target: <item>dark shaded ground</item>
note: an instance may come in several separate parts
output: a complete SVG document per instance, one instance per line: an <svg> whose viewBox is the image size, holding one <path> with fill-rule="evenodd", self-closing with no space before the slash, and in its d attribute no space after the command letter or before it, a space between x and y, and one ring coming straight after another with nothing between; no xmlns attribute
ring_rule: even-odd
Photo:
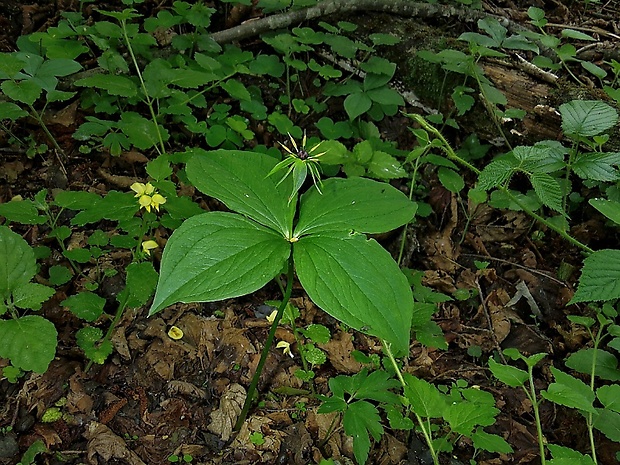
<svg viewBox="0 0 620 465"><path fill-rule="evenodd" d="M73 342L78 325L58 304L76 288L61 289L44 307L43 314L57 325L59 335L58 355L45 375L30 375L16 384L0 381L0 427L13 426L13 433L0 436L0 463L14 464L33 441L41 438L51 450L38 463L162 464L172 454L191 454L194 463L221 464L245 463L290 464L318 463L321 456L352 457L351 444L340 427L320 449L319 442L331 425L331 416L316 414L317 401L307 393L287 395L287 388L307 389L293 374L300 362L274 350L265 370L261 389L264 400L237 436L231 435L231 418L240 407L247 386L269 328L266 320L256 318L254 310L266 300L279 298L278 289L272 285L249 297L209 305L177 305L148 320L144 309L126 313L114 334L115 352L107 362L84 373L84 358ZM548 364L536 373L539 389L551 382L548 365L562 366L564 358L587 343L587 336L568 323L565 316L582 310L564 307L572 294L576 273L565 282L554 277L562 263L578 268L582 259L579 252L547 231L544 240L534 241L531 234L539 228L524 214L479 207L468 227L463 212L467 205L440 186L433 171L426 177L433 214L415 226L408 236L408 267L425 271L425 285L451 295L458 289L470 290L471 297L441 304L435 318L444 332L450 347L448 351L431 350L414 341L406 370L435 383L450 384L461 378L493 393L502 412L490 432L502 435L516 450L511 456L478 456L478 464L539 463L532 409L522 392L494 382L485 366L489 355L502 347L516 347L526 354L549 352ZM83 117L76 105L63 108L63 120L50 126L70 157L61 164L52 154L30 158L13 147L0 147L0 203L19 195L29 198L40 189L96 190L100 194L146 178L142 159L78 154L71 135ZM315 384L318 393L327 393L327 380L334 375L356 373L361 367L349 355L354 348L373 355L382 353L378 342L363 335L346 333L296 289L295 302L302 311L302 324L321 323L332 329L333 340L324 346L329 362L318 370ZM0 50L12 51L17 37L53 25L61 11L75 9L80 3L75 0L27 4L0 0ZM543 403L542 418L548 441L587 451L585 423L574 413ZM369 464L419 463L425 447L403 433L388 430L380 444L375 446ZM578 23L590 14L593 21L606 22L615 11L592 4L587 13L577 1L570 10L560 2L536 2L540 6ZM574 235L594 246L615 243L600 218L574 220ZM601 464L612 464L618 447L598 434ZM527 6L500 1L494 8L514 18L521 18ZM62 399L61 411L70 414L50 424L40 421L44 412ZM533 296L538 308L533 308L525 299L506 307L521 283ZM473 451L466 440L458 443L457 458L465 464ZM30 243L37 244L43 232L24 228L21 232ZM186 333L182 340L172 340L166 332L174 324ZM122 271L132 257L119 254L111 265ZM169 2L146 2L139 9L146 14ZM44 140L36 125L30 122L20 129ZM248 436L260 431L266 443L254 446ZM101 292L113 297L116 283L110 279ZM489 269L477 272L473 260L490 261ZM291 331L281 328L277 338L292 341ZM396 237L385 244L388 248L398 248ZM109 2L109 8L120 6L120 2Z"/></svg>

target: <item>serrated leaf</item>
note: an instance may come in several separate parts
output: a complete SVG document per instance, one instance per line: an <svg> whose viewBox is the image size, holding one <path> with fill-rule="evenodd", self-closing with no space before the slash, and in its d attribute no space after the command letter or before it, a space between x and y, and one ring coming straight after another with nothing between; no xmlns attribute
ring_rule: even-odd
<svg viewBox="0 0 620 465"><path fill-rule="evenodd" d="M0 321L0 357L10 359L14 366L25 371L33 371L39 373L44 373L55 356L57 341L57 332L53 324L41 316L29 315L20 318Z"/></svg>
<svg viewBox="0 0 620 465"><path fill-rule="evenodd" d="M557 180L549 175L550 174L536 172L531 174L529 178L536 194L542 203L553 210L561 213L563 212L562 203L562 195L561 188Z"/></svg>
<svg viewBox="0 0 620 465"><path fill-rule="evenodd" d="M404 377L406 385L404 389L404 392L411 406L412 411L424 418L441 418L446 408L448 407L445 395L440 392L435 386L424 380L409 374L405 372Z"/></svg>
<svg viewBox="0 0 620 465"><path fill-rule="evenodd" d="M549 385L547 390L541 392L542 397L557 404L580 410L583 412L588 412L595 413L593 403L595 396L594 392L582 381L551 366L551 370L555 378L555 382Z"/></svg>
<svg viewBox="0 0 620 465"><path fill-rule="evenodd" d="M27 112L17 105L11 102L0 102L0 120L8 119L9 120L14 121L29 114Z"/></svg>
<svg viewBox="0 0 620 465"><path fill-rule="evenodd" d="M98 319L102 315L104 307L106 303L105 299L91 292L81 292L71 296L61 302L62 306L68 307L71 312L78 317L87 321L92 322Z"/></svg>
<svg viewBox="0 0 620 465"><path fill-rule="evenodd" d="M41 307L43 302L47 301L56 292L53 288L37 283L26 283L26 284L15 289L13 293L13 304L17 307L23 309L28 309L39 310Z"/></svg>
<svg viewBox="0 0 620 465"><path fill-rule="evenodd" d="M24 224L44 224L47 220L45 216L39 215L39 211L31 200L14 200L6 203L0 204L0 216L4 217L9 221Z"/></svg>
<svg viewBox="0 0 620 465"><path fill-rule="evenodd" d="M330 178L323 182L321 188L322 195L314 186L301 196L299 218L293 236L298 237L308 234L315 234L330 231L347 231L351 230L364 233L380 233L390 231L410 221L413 217L417 208L416 204L410 201L403 193L386 183L363 178Z"/></svg>
<svg viewBox="0 0 620 465"><path fill-rule="evenodd" d="M618 115L614 108L599 100L574 100L558 107L562 117L562 128L566 134L577 137L592 137L612 127L617 123Z"/></svg>
<svg viewBox="0 0 620 465"><path fill-rule="evenodd" d="M126 288L124 291L129 293L126 305L131 308L136 308L145 304L151 297L156 288L159 274L155 271L152 262L143 262L141 263L132 263L127 267Z"/></svg>
<svg viewBox="0 0 620 465"><path fill-rule="evenodd" d="M594 424L593 426L604 434L611 440L615 442L620 442L620 413L606 409L596 409L598 414L595 418Z"/></svg>
<svg viewBox="0 0 620 465"><path fill-rule="evenodd" d="M570 448L553 444L548 444L547 447L552 455L553 459L546 461L550 465L595 465L594 462L590 456L581 454L580 452Z"/></svg>
<svg viewBox="0 0 620 465"><path fill-rule="evenodd" d="M221 300L251 293L262 287L281 271L290 253L290 244L279 234L237 214L222 212L210 212L189 218L174 232L168 241L163 253L157 290L149 315L153 315L164 308L178 302L203 302Z"/></svg>
<svg viewBox="0 0 620 465"><path fill-rule="evenodd" d="M301 237L293 246L295 264L298 277L309 296L320 308L347 325L390 342L396 352L404 353L408 350L413 307L413 300L411 290L406 279L388 252L375 241L358 234L336 233L323 233Z"/></svg>
<svg viewBox="0 0 620 465"><path fill-rule="evenodd" d="M512 453L513 451L512 447L500 436L493 434L487 433L481 429L477 429L471 437L474 447L479 450L483 450L494 453L500 453L505 454Z"/></svg>
<svg viewBox="0 0 620 465"><path fill-rule="evenodd" d="M262 224L282 233L285 237L290 237L295 203L287 204L292 188L290 177L278 185L279 175L267 176L277 163L276 159L263 154L241 151L219 150L209 152L199 149L193 149L193 154L185 168L189 179L200 191L221 201L229 208L247 216Z"/></svg>
<svg viewBox="0 0 620 465"><path fill-rule="evenodd" d="M620 298L620 250L612 249L603 249L595 252L585 259L578 285L577 291L569 303L570 304L581 302L606 301Z"/></svg>
<svg viewBox="0 0 620 465"><path fill-rule="evenodd" d="M368 454L370 449L370 436L371 434L375 441L379 441L383 433L383 427L381 426L379 413L373 405L365 401L359 401L349 405L343 416L343 425L345 433L353 438L353 447L355 458L359 464L365 464L368 458Z"/></svg>
<svg viewBox="0 0 620 465"><path fill-rule="evenodd" d="M32 80L23 80L21 81L4 81L0 86L5 95L13 100L24 103L31 106L40 96L42 91L42 87Z"/></svg>
<svg viewBox="0 0 620 465"><path fill-rule="evenodd" d="M594 371L595 375L605 380L616 381L620 380L620 371L618 368L618 361L614 355L602 349L586 348L588 349L582 349L570 355L566 360L566 366L574 370L587 375L591 375L594 363Z"/></svg>
<svg viewBox="0 0 620 465"><path fill-rule="evenodd" d="M349 392L352 396L357 399L374 400L386 404L399 404L399 398L393 393L388 390L399 386L399 382L391 377L387 372L380 370L372 371L369 375L365 369L353 377L353 385L354 389Z"/></svg>
<svg viewBox="0 0 620 465"><path fill-rule="evenodd" d="M571 167L576 174L583 179L608 182L614 181L620 179L620 174L614 165L618 164L616 157L610 156L614 154L600 153L585 153L577 156Z"/></svg>
<svg viewBox="0 0 620 465"><path fill-rule="evenodd" d="M496 187L508 180L511 176L513 172L513 166L508 162L504 160L495 160L488 164L479 175L477 187L486 190Z"/></svg>
<svg viewBox="0 0 620 465"><path fill-rule="evenodd" d="M620 413L620 384L604 385L597 389L596 395L599 400L604 406L607 409Z"/></svg>
<svg viewBox="0 0 620 465"><path fill-rule="evenodd" d="M495 416L500 412L497 408L489 406L484 406L470 402L463 401L449 406L444 413L444 418L449 423L451 430L469 437L476 426L489 426L495 422Z"/></svg>
<svg viewBox="0 0 620 465"><path fill-rule="evenodd" d="M107 339L102 342L103 334L102 329L90 327L85 327L76 332L76 339L78 346L84 350L85 356L90 360L98 364L103 364L107 358L113 351L113 347L111 341Z"/></svg>
<svg viewBox="0 0 620 465"><path fill-rule="evenodd" d="M135 82L129 78L124 76L108 74L98 74L96 75L77 80L74 84L77 86L88 87L92 87L106 91L111 95L115 95L128 98L137 96L138 90Z"/></svg>
<svg viewBox="0 0 620 465"><path fill-rule="evenodd" d="M33 250L23 238L5 226L0 226L0 300L7 300L17 288L25 286L32 278L36 273L36 263Z"/></svg>
<svg viewBox="0 0 620 465"><path fill-rule="evenodd" d="M489 360L489 368L495 377L505 384L511 387L519 387L524 386L529 376L527 372L518 368L508 365L501 364L497 362L491 357Z"/></svg>

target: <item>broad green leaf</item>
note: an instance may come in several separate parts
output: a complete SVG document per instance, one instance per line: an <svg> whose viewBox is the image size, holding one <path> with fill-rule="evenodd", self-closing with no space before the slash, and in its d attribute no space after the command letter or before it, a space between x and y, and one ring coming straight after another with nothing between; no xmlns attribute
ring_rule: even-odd
<svg viewBox="0 0 620 465"><path fill-rule="evenodd" d="M620 413L612 411L608 409L596 409L598 414L595 418L594 427L600 431L611 440L615 442L620 442Z"/></svg>
<svg viewBox="0 0 620 465"><path fill-rule="evenodd" d="M557 180L548 174L535 172L530 175L530 180L536 194L542 203L553 210L561 213L563 212L562 203L562 193L561 188Z"/></svg>
<svg viewBox="0 0 620 465"><path fill-rule="evenodd" d="M594 392L582 381L551 366L551 370L555 378L555 382L549 385L547 390L541 392L542 397L557 404L577 409L583 412L588 412L595 413L593 403L595 396Z"/></svg>
<svg viewBox="0 0 620 465"><path fill-rule="evenodd" d="M159 135L161 135L163 142L167 141L169 136L168 131L160 125L156 127L152 120L146 118L134 112L123 112L121 118L117 125L127 137L130 143L139 149L146 150L159 144Z"/></svg>
<svg viewBox="0 0 620 465"><path fill-rule="evenodd" d="M235 79L229 79L221 84L221 87L232 97L238 100L243 101L247 101L251 100L251 96L244 84L239 81Z"/></svg>
<svg viewBox="0 0 620 465"><path fill-rule="evenodd" d="M299 280L311 299L322 309L340 321L353 328L386 340L393 345L396 352L403 353L408 352L413 306L413 300L411 290L406 279L390 255L375 240L367 240L363 235L331 232L301 237L293 246L295 264Z"/></svg>
<svg viewBox="0 0 620 465"><path fill-rule="evenodd" d="M295 206L295 201L288 205L288 199L292 191L292 184L290 178L285 179L280 185L276 185L280 179L280 172L268 177L267 175L277 163L276 159L263 154L241 151L218 150L209 152L199 149L195 149L185 168L189 179L198 190L221 201L229 208L253 219L258 222L279 232L286 237L290 237Z"/></svg>
<svg viewBox="0 0 620 465"><path fill-rule="evenodd" d="M140 263L132 263L127 267L126 286L124 292L129 292L127 303L127 307L136 308L146 304L154 292L157 285L158 275L151 262L144 262Z"/></svg>
<svg viewBox="0 0 620 465"><path fill-rule="evenodd" d="M590 199L589 202L594 208L604 215L609 219L618 225L620 225L620 202L615 201L611 200L601 199Z"/></svg>
<svg viewBox="0 0 620 465"><path fill-rule="evenodd" d="M596 395L599 400L604 406L606 408L616 412L620 413L620 384L604 385L597 389Z"/></svg>
<svg viewBox="0 0 620 465"><path fill-rule="evenodd" d="M615 181L620 179L620 174L615 166L619 164L618 153L584 153L577 156L571 167L576 174L583 179L608 182Z"/></svg>
<svg viewBox="0 0 620 465"><path fill-rule="evenodd" d="M372 101L370 97L364 93L360 92L356 92L358 93L353 93L347 96L344 102L344 108L348 115L350 120L354 120L359 116L365 113L370 109L372 105Z"/></svg>
<svg viewBox="0 0 620 465"><path fill-rule="evenodd" d="M510 178L513 172L513 166L505 160L496 160L488 164L479 175L477 187L484 190L489 190L503 183Z"/></svg>
<svg viewBox="0 0 620 465"><path fill-rule="evenodd" d="M13 100L24 103L31 106L40 96L43 88L32 80L23 80L21 81L4 81L0 86L5 95Z"/></svg>
<svg viewBox="0 0 620 465"><path fill-rule="evenodd" d="M9 221L24 224L44 224L47 220L45 216L39 214L39 211L31 200L13 200L6 203L0 204L0 216L4 217Z"/></svg>
<svg viewBox="0 0 620 465"><path fill-rule="evenodd" d="M41 307L43 302L47 301L56 291L52 288L41 284L28 282L24 285L17 288L13 293L13 304L17 307L23 309L28 309L39 310Z"/></svg>
<svg viewBox="0 0 620 465"><path fill-rule="evenodd" d="M370 449L370 434L378 442L383 434L383 429L378 411L373 405L365 401L358 401L349 405L343 416L343 425L345 433L353 438L353 446L354 454L358 464L365 464L368 458L368 454Z"/></svg>
<svg viewBox="0 0 620 465"><path fill-rule="evenodd" d="M371 162L367 166L368 174L373 177L378 179L385 180L401 178L407 176L407 172L402 167L401 163L393 156L383 151L373 151Z"/></svg>
<svg viewBox="0 0 620 465"><path fill-rule="evenodd" d="M290 244L279 234L234 213L210 212L189 218L170 237L163 253L157 290L149 315L153 315L164 308L178 302L201 302L221 300L251 293L262 287L281 271L290 253Z"/></svg>
<svg viewBox="0 0 620 465"><path fill-rule="evenodd" d="M56 77L63 77L80 71L83 67L77 62L71 59L57 58L45 61L44 61L37 72L37 77L48 75Z"/></svg>
<svg viewBox="0 0 620 465"><path fill-rule="evenodd" d="M578 137L590 137L599 134L615 125L618 119L618 115L615 109L602 101L596 100L574 100L558 107L562 117L562 128L567 135Z"/></svg>
<svg viewBox="0 0 620 465"><path fill-rule="evenodd" d="M399 386L399 382L395 379L391 378L389 374L382 370L376 370L369 374L364 371L353 377L353 384L354 390L350 393L354 398L359 399L374 400L386 404L399 404L399 399L397 395L388 390Z"/></svg>
<svg viewBox="0 0 620 465"><path fill-rule="evenodd" d="M548 444L547 446L553 458L546 461L550 465L595 465L594 462L590 456L581 454L580 452L568 447L552 444Z"/></svg>
<svg viewBox="0 0 620 465"><path fill-rule="evenodd" d="M445 411L444 418L449 423L451 430L469 437L476 426L487 426L492 425L495 421L495 416L500 412L497 408L490 406L485 406L471 402L463 401L449 406Z"/></svg>
<svg viewBox="0 0 620 465"><path fill-rule="evenodd" d="M404 377L406 385L404 391L413 411L423 418L442 418L445 410L448 406L445 395L440 392L435 386L424 380L405 372Z"/></svg>
<svg viewBox="0 0 620 465"><path fill-rule="evenodd" d="M438 171L438 177L442 185L452 193L458 193L464 188L465 184L463 179L461 175L455 171L444 167L440 167Z"/></svg>
<svg viewBox="0 0 620 465"><path fill-rule="evenodd" d="M0 79L7 79L15 77L25 66L25 62L14 54L6 53L0 53L0 73L6 75Z"/></svg>
<svg viewBox="0 0 620 465"><path fill-rule="evenodd" d="M136 97L138 90L136 83L128 77L118 75L106 74L96 74L96 75L77 80L75 83L76 86L88 87L92 87L105 90L111 95L117 95L123 97Z"/></svg>
<svg viewBox="0 0 620 465"><path fill-rule="evenodd" d="M569 303L570 304L581 302L603 301L616 299L620 298L620 250L612 249L603 249L595 252L585 259L577 291Z"/></svg>
<svg viewBox="0 0 620 465"><path fill-rule="evenodd" d="M321 188L322 194L314 187L302 195L300 202L299 220L295 228L294 237L331 231L347 231L351 230L364 233L380 233L392 230L409 222L413 217L417 208L416 204L409 200L404 194L387 183L375 181L364 178L330 178L323 182Z"/></svg>
<svg viewBox="0 0 620 465"><path fill-rule="evenodd" d="M103 335L103 331L99 328L89 327L85 327L76 332L76 341L79 347L84 351L87 358L98 364L103 364L107 358L113 351L113 347L111 341L109 340L102 341Z"/></svg>
<svg viewBox="0 0 620 465"><path fill-rule="evenodd" d="M513 452L512 448L501 436L493 434L487 433L481 429L475 431L471 437L474 447L479 450L483 450L494 453L508 454Z"/></svg>
<svg viewBox="0 0 620 465"><path fill-rule="evenodd" d="M570 355L566 361L566 366L581 373L588 375L592 373L593 363L595 366L595 375L605 380L616 381L620 380L620 371L618 368L618 361L614 355L601 349L588 348L582 349ZM596 362L594 363L594 357L596 357Z"/></svg>
<svg viewBox="0 0 620 465"><path fill-rule="evenodd" d="M493 358L489 358L489 367L494 376L503 383L511 387L519 387L524 386L529 377L527 372L518 368L496 362Z"/></svg>
<svg viewBox="0 0 620 465"><path fill-rule="evenodd" d="M583 41L596 41L596 39L595 39L589 35L579 31L572 29L563 29L560 34L564 37L575 39Z"/></svg>
<svg viewBox="0 0 620 465"><path fill-rule="evenodd" d="M29 315L20 318L0 321L0 357L10 359L14 366L25 371L33 371L39 373L44 373L55 356L57 341L57 332L53 324L41 316Z"/></svg>
<svg viewBox="0 0 620 465"><path fill-rule="evenodd" d="M14 121L29 114L27 112L17 105L11 102L0 102L0 120L4 120L8 119L9 120Z"/></svg>
<svg viewBox="0 0 620 465"><path fill-rule="evenodd" d="M36 263L33 250L21 236L15 233L5 226L0 226L0 301L8 299L11 294L18 288L26 285L36 273Z"/></svg>
<svg viewBox="0 0 620 465"><path fill-rule="evenodd" d="M62 306L68 307L73 314L80 318L90 322L94 322L102 315L104 307L106 303L105 299L91 292L81 292L71 296L61 302Z"/></svg>

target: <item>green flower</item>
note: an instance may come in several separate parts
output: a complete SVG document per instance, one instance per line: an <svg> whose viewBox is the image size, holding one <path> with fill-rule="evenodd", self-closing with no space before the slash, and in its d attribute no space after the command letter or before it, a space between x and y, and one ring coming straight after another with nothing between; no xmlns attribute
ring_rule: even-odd
<svg viewBox="0 0 620 465"><path fill-rule="evenodd" d="M321 143L319 143L310 148L306 148L306 134L304 134L300 148L292 136L288 134L294 150L289 149L286 145L280 143L286 152L286 157L273 168L268 175L269 176L283 169L288 169L286 173L278 183L279 184L292 173L293 179L293 190L288 200L289 204L297 194L305 181L309 172L318 191L321 193L320 165L318 159L326 152L316 153Z"/></svg>

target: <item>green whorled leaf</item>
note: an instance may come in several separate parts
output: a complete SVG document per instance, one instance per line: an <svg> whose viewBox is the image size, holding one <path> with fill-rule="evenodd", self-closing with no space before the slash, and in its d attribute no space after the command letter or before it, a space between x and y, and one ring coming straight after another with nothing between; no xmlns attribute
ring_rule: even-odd
<svg viewBox="0 0 620 465"><path fill-rule="evenodd" d="M494 376L503 383L511 387L520 387L525 385L529 377L527 372L518 368L508 365L498 363L493 358L489 358L489 368Z"/></svg>
<svg viewBox="0 0 620 465"><path fill-rule="evenodd" d="M383 339L390 343L398 353L407 353L409 346L413 306L412 293L406 278L387 251L374 240L367 240L363 235L332 232L301 237L293 246L293 252L298 278L311 299L321 308L335 318L353 328Z"/></svg>
<svg viewBox="0 0 620 465"><path fill-rule="evenodd" d="M17 307L23 309L28 309L39 310L44 302L50 298L56 292L53 288L37 283L26 283L26 284L17 288L13 293L13 304Z"/></svg>
<svg viewBox="0 0 620 465"><path fill-rule="evenodd" d="M606 301L620 298L620 250L612 249L603 249L595 252L585 259L577 290L569 304L581 302Z"/></svg>
<svg viewBox="0 0 620 465"><path fill-rule="evenodd" d="M576 174L583 179L607 182L611 182L620 179L620 173L616 167L620 162L619 158L620 152L618 153L587 153L578 155L571 167Z"/></svg>
<svg viewBox="0 0 620 465"><path fill-rule="evenodd" d="M555 378L555 382L549 385L547 390L541 392L542 397L557 404L577 409L583 412L588 412L595 413L593 403L595 396L594 392L582 381L551 366L551 370Z"/></svg>
<svg viewBox="0 0 620 465"><path fill-rule="evenodd" d="M39 373L44 373L55 356L57 341L57 332L53 324L41 316L29 315L20 318L0 321L0 357L10 359L14 366L25 371L33 371Z"/></svg>
<svg viewBox="0 0 620 465"><path fill-rule="evenodd" d="M612 200L600 199L590 199L589 204L593 206L597 210L604 215L609 219L618 225L620 225L620 202Z"/></svg>
<svg viewBox="0 0 620 465"><path fill-rule="evenodd" d="M407 373L404 376L405 384L404 393L410 403L412 409L415 413L424 418L442 418L445 410L448 406L445 395L440 392L435 386L424 380Z"/></svg>
<svg viewBox="0 0 620 465"><path fill-rule="evenodd" d="M620 413L620 384L604 385L597 389L596 394L597 397L604 407L613 411Z"/></svg>
<svg viewBox="0 0 620 465"><path fill-rule="evenodd" d="M279 234L237 214L222 212L210 212L192 217L184 222L171 236L163 252L159 280L153 304L148 315L153 315L164 308L178 302L203 302L221 300L251 293L262 287L281 271L290 253L290 244Z"/></svg>
<svg viewBox="0 0 620 465"><path fill-rule="evenodd" d="M27 112L17 105L11 102L0 102L0 120L4 120L8 119L9 120L14 121L29 114Z"/></svg>
<svg viewBox="0 0 620 465"><path fill-rule="evenodd" d="M548 174L544 173L532 173L529 178L536 194L542 203L553 210L559 212L563 212L562 203L562 193L561 188L557 180Z"/></svg>
<svg viewBox="0 0 620 465"><path fill-rule="evenodd" d="M227 207L251 218L260 223L281 233L286 237L290 237L295 206L295 202L287 203L292 190L292 181L288 178L278 185L279 175L267 176L279 161L267 155L251 152L228 150L205 151L200 149L192 149L193 154L185 168L189 179L198 190L223 202Z"/></svg>
<svg viewBox="0 0 620 465"><path fill-rule="evenodd" d="M509 179L513 173L513 166L508 161L502 160L496 160L488 164L481 172L478 179L478 188L486 190L496 187Z"/></svg>
<svg viewBox="0 0 620 465"><path fill-rule="evenodd" d="M36 262L33 250L23 238L5 226L0 226L0 300L7 300L17 288L24 286L33 278L36 273Z"/></svg>
<svg viewBox="0 0 620 465"><path fill-rule="evenodd" d="M128 98L137 96L138 90L136 83L131 79L124 76L108 74L96 74L96 75L77 80L75 83L76 86L89 87L93 87L107 91L111 95L115 95Z"/></svg>
<svg viewBox="0 0 620 465"><path fill-rule="evenodd" d="M347 231L351 230L364 233L383 233L404 225L412 219L418 206L407 198L404 194L387 183L375 181L364 178L330 178L323 182L321 188L322 195L314 186L301 196L299 219L294 231L295 238L306 234L330 231Z"/></svg>
<svg viewBox="0 0 620 465"><path fill-rule="evenodd" d="M588 349L582 349L570 355L566 360L566 366L581 373L588 375L592 373L593 362L595 361L594 366L594 375L606 380L615 381L620 381L620 371L618 368L618 361L614 355L602 349L586 348Z"/></svg>
<svg viewBox="0 0 620 465"><path fill-rule="evenodd" d="M594 424L593 426L607 436L611 440L615 442L620 442L620 413L606 409L596 409L598 414L595 418Z"/></svg>
<svg viewBox="0 0 620 465"><path fill-rule="evenodd" d="M599 134L615 125L618 119L618 115L615 109L609 105L599 100L573 100L560 106L559 110L562 117L562 128L565 133L570 136L581 137L591 137Z"/></svg>

